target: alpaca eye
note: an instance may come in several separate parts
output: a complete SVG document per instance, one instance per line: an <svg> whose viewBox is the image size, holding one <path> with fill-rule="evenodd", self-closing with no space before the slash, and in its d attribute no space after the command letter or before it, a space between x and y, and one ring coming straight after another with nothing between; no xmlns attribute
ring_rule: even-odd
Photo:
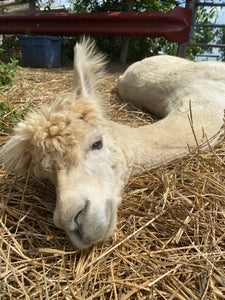
<svg viewBox="0 0 225 300"><path fill-rule="evenodd" d="M91 147L91 150L99 150L103 147L103 143L102 140L101 140L94 142Z"/></svg>

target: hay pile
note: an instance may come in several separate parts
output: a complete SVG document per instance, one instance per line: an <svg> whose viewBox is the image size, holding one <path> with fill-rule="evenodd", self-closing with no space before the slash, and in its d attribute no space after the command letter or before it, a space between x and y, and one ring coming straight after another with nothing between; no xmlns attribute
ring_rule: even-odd
<svg viewBox="0 0 225 300"><path fill-rule="evenodd" d="M123 201L119 209L117 229L112 239L85 251L74 250L64 232L54 226L52 218L55 202L54 188L47 182L40 182L33 178L23 178L7 173L1 167L0 236L0 300L17 299L78 299L100 299L104 300L149 299L212 300L225 298L225 196L224 147L222 143L218 149L195 153L166 167L131 178L124 192ZM60 92L70 90L72 75L72 70L47 70L21 69L17 80L10 89L1 92L0 101L13 104L16 110L25 111L31 102L34 106L53 98ZM98 90L105 100L111 119L137 125L148 123L152 119L148 115L123 103L119 102L115 90L118 67L114 65L109 72L109 76ZM4 117L3 121L6 130L1 132L1 145L7 138L7 130L12 128L12 119Z"/></svg>

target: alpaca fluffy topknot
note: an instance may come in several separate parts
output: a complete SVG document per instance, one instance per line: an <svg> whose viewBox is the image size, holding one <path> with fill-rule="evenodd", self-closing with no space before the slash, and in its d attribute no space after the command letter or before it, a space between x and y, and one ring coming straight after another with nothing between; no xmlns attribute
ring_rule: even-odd
<svg viewBox="0 0 225 300"><path fill-rule="evenodd" d="M94 126L101 122L101 115L96 105L91 101L84 99L76 100L70 95L48 104L43 104L38 111L32 111L28 113L24 121L20 122L15 129L15 134L6 144L2 149L2 153L4 157L4 163L8 169L12 169L20 173L26 172L28 168L38 177L52 177L52 174L59 168L71 166L77 163L81 157L82 153L81 149L81 145L87 133Z"/></svg>

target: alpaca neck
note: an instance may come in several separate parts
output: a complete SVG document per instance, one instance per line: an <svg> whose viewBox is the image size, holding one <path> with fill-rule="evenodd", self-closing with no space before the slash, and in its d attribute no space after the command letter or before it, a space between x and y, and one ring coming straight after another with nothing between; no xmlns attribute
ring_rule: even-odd
<svg viewBox="0 0 225 300"><path fill-rule="evenodd" d="M115 139L117 143L125 155L127 162L128 168L132 168L135 173L143 172L145 170L149 170L166 165L176 159L184 157L198 146L203 143L203 133L202 129L204 126L204 120L201 122L194 122L194 133L186 112L182 114L170 114L164 119L150 125L134 128L121 124L111 122ZM221 120L218 122L208 122L209 126L207 128L207 138L209 138L218 131L222 124Z"/></svg>
<svg viewBox="0 0 225 300"><path fill-rule="evenodd" d="M193 149L193 145L196 146L195 142L191 137L191 146L190 143L190 137L189 139L189 143L177 131L177 129L173 125L168 128L168 124L165 124L164 120L154 124L142 127L136 128L136 137L132 137L134 138L133 152L134 154L132 159L133 169L136 174L145 170L149 170L163 166L173 161L178 158L184 157L189 153L190 149ZM190 132L191 134L191 127Z"/></svg>

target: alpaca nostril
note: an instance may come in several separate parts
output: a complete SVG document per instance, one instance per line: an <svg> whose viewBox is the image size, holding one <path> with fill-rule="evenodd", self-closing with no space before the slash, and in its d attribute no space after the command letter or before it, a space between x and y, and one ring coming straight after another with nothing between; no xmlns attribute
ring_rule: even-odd
<svg viewBox="0 0 225 300"><path fill-rule="evenodd" d="M85 204L84 208L80 210L74 218L74 224L75 226L73 231L79 239L80 240L84 239L83 238L83 231L82 226L84 221L85 222L87 210L88 210L89 204L90 202L87 200L85 203Z"/></svg>
<svg viewBox="0 0 225 300"><path fill-rule="evenodd" d="M76 225L79 225L80 222L79 222L82 217L82 214L84 210L83 208L82 211L81 209L75 217L74 216L74 221Z"/></svg>
<svg viewBox="0 0 225 300"><path fill-rule="evenodd" d="M74 222L76 226L76 229L80 230L78 229L80 228L82 223L85 219L85 218L89 205L90 201L89 203L88 199L85 203L85 204L84 208L81 209L74 218Z"/></svg>

